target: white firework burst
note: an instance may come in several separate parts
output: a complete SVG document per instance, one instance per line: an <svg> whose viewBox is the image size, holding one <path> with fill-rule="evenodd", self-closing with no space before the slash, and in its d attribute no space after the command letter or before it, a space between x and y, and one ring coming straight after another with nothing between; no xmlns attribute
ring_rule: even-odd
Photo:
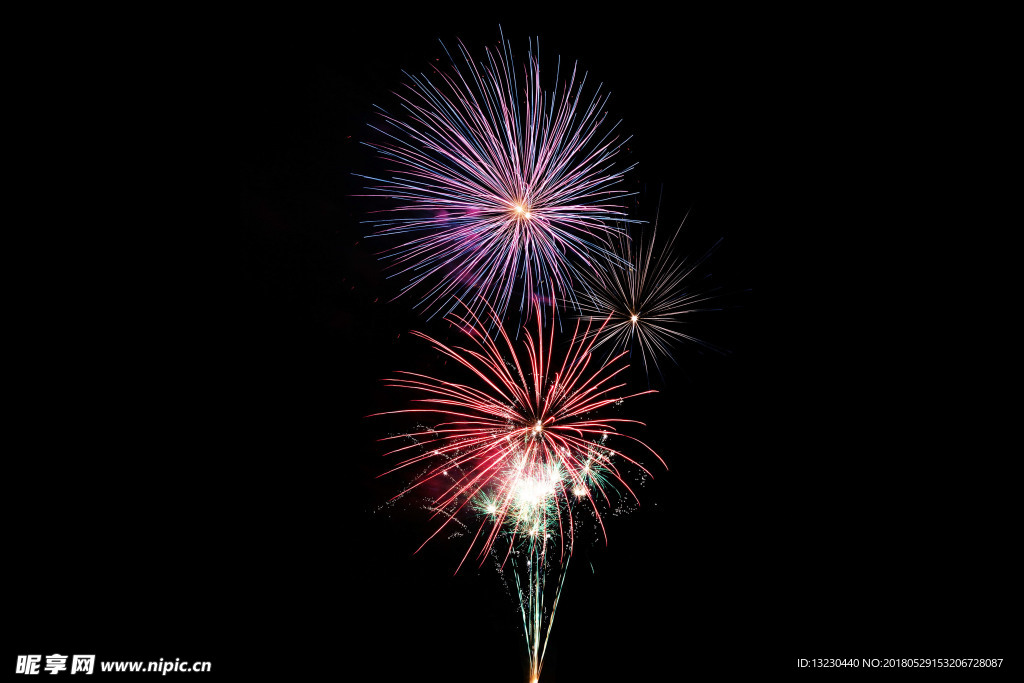
<svg viewBox="0 0 1024 683"><path fill-rule="evenodd" d="M721 239L696 260L677 255L676 244L685 221L685 217L666 244L658 244L658 219L648 236L642 229L634 228L639 234L635 241L624 233L610 240L611 251L626 267L612 260L607 268L591 273L587 288L580 296L581 320L595 322L609 321L603 327L595 328L588 334L597 338L594 349L603 347L610 354L626 350L639 352L646 374L650 375L650 366L661 372L659 362L667 358L673 359L673 352L680 343L694 343L706 348L717 350L714 346L686 332L687 319L691 314L718 309L706 307L706 303L715 297L714 291L705 289L696 275L700 267L720 244Z"/></svg>

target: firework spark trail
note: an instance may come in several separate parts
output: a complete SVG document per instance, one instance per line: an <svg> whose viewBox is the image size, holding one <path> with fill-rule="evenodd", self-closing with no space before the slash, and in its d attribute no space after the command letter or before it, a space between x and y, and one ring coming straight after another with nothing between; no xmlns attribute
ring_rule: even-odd
<svg viewBox="0 0 1024 683"><path fill-rule="evenodd" d="M465 65L461 71L454 59L450 73L434 67L434 77L409 75L404 93L398 95L404 117L381 110L384 127L371 126L385 139L366 143L390 164L390 178L362 177L375 182L369 194L398 204L385 212L390 216L369 222L377 226L376 236L399 236L404 242L381 252L395 273L410 278L402 292L426 290L416 305L433 315L454 311L459 301L488 302L500 321L518 293L519 312L527 318L537 302L576 301L576 288L587 285L582 272L603 268L617 257L604 246L628 222L619 200L630 195L618 187L627 169L615 170L614 157L628 140L613 136L617 123L604 132L608 97L599 86L589 100L583 95L587 75L579 76L575 64L564 86L546 93L541 86L540 64L531 41L522 84L517 82L510 44L502 37L500 50L486 49L486 59L476 64L461 41L458 46ZM483 316L483 305L472 305L472 311Z"/></svg>
<svg viewBox="0 0 1024 683"><path fill-rule="evenodd" d="M642 234L637 246L625 235L620 235L611 243L620 263L629 264L624 268L614 266L603 271L595 271L589 277L590 285L580 298L581 320L590 323L606 321L606 325L586 332L587 339L596 340L595 349L603 347L612 354L638 346L646 375L650 375L649 361L660 374L659 359L670 358L677 342L691 342L713 350L719 350L712 345L683 331L684 316L716 309L702 306L715 296L714 292L700 290L691 285L694 274L720 244L721 239L697 260L681 259L675 255L676 241L685 222L685 218L665 245L657 245L657 218L648 240Z"/></svg>
<svg viewBox="0 0 1024 683"><path fill-rule="evenodd" d="M513 574L515 578L527 648L527 657L530 664L529 671L530 683L538 683L543 667L543 661L562 589L568 568L568 558L553 568L547 562L545 543L531 543L526 552L526 567L515 567ZM548 574L554 575L556 583L554 597L549 607L544 600ZM547 620L543 619L547 610Z"/></svg>

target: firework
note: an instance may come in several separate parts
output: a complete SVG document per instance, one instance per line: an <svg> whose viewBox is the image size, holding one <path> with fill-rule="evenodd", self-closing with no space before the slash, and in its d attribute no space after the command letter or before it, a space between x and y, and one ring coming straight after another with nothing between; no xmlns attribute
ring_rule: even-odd
<svg viewBox="0 0 1024 683"><path fill-rule="evenodd" d="M391 412L435 417L433 426L387 439L410 439L414 441L389 453L407 455L391 472L414 467L422 475L399 496L430 484L434 497L432 508L442 520L432 538L454 520L468 529L472 537L458 568L472 555L482 564L489 556L512 569L522 612L532 680L539 678L548 639L580 518L592 519L603 532L600 509L620 487L636 499L627 479L628 465L650 474L639 462L609 443L609 437L625 438L641 445L664 465L660 457L639 441L617 431L622 423L643 424L626 418L602 416L614 404L652 391L627 394L617 377L625 366L616 367L621 354L600 363L592 354L595 337L588 334L589 325L579 322L564 354L555 354L554 325L543 327L541 313L535 310L536 330L524 329L520 352L497 320L497 312L487 309L498 334L490 338L480 318L467 306L464 315L450 314L449 320L466 334L467 346L451 346L414 331L470 374L472 386L405 371L387 384L417 392L416 407ZM557 586L553 594L544 589L550 580Z"/></svg>
<svg viewBox="0 0 1024 683"><path fill-rule="evenodd" d="M666 244L657 244L657 218L648 238L642 231L637 244L624 234L617 236L612 245L616 257L607 268L594 271L589 277L590 285L580 298L581 320L590 323L604 321L608 323L587 332L587 337L596 341L595 349L603 348L610 354L638 349L646 374L650 373L649 362L660 373L659 359L671 358L673 349L678 342L690 342L714 349L712 345L684 331L686 316L711 309L702 306L714 295L694 284L694 274L719 244L720 240L699 259L689 260L675 256L676 241L685 222L685 218Z"/></svg>
<svg viewBox="0 0 1024 683"><path fill-rule="evenodd" d="M591 95L586 95L586 74L579 75L575 63L567 79L549 93L542 88L539 61L531 41L525 68L517 71L509 44L503 37L499 47L485 51L485 59L475 63L460 41L461 67L453 58L446 71L435 66L432 74L411 75L398 97L401 111L395 116L380 108L384 123L374 127L382 140L366 143L388 164L389 178L362 177L375 182L367 188L372 195L394 203L374 223L377 236L393 236L402 242L380 253L394 273L409 279L401 292L421 291L417 306L433 315L453 311L459 301L488 302L501 319L513 304L525 318L538 304L552 305L559 300L574 302L583 272L614 256L603 247L625 219L619 201L628 194L619 188L624 170L616 170L614 158L625 142L613 134L618 125L605 126L607 97L599 85ZM483 304L473 306L474 313L484 315ZM555 83L562 79L560 61Z"/></svg>

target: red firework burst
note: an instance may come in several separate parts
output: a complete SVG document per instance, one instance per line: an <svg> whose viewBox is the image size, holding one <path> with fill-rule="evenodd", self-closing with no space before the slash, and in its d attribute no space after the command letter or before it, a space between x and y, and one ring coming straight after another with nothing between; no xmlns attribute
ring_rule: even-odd
<svg viewBox="0 0 1024 683"><path fill-rule="evenodd" d="M639 462L605 442L611 434L640 444L664 465L664 461L649 446L616 430L621 423L644 424L635 420L604 416L607 408L626 399L655 391L623 394L624 383L616 379L626 366L615 366L624 353L600 362L591 354L595 336L578 322L564 354L555 355L555 323L548 325L546 344L539 310L535 333L524 327L521 352L502 326L496 312L487 307L498 335L493 340L473 310L467 307L464 315L450 314L448 319L466 335L467 346L450 346L419 332L413 332L471 373L474 386L410 372L400 372L387 385L417 391L416 407L381 414L409 413L436 416L437 423L418 431L386 438L415 440L387 454L415 452L386 474L421 464L426 472L399 496L430 482L437 485L436 508L448 516L431 538L457 516L482 511L480 501L487 501L487 509L462 562L476 546L482 561L502 531L525 536L549 530L559 535L563 550L572 548L572 503L577 500L592 510L603 532L598 500L607 499L606 484L621 485L636 499L620 466L625 462L649 473Z"/></svg>

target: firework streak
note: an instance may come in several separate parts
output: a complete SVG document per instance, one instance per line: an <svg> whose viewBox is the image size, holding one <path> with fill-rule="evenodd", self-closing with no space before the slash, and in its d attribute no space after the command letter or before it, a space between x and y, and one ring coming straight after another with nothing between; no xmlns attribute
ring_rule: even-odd
<svg viewBox="0 0 1024 683"><path fill-rule="evenodd" d="M391 472L413 467L425 473L400 495L425 485L437 490L435 512L444 519L432 539L454 519L467 519L472 539L458 567L471 557L482 564L489 555L514 571L530 659L531 681L539 678L547 640L579 521L584 517L595 520L604 535L600 508L610 502L609 493L622 487L635 499L624 469L648 470L627 454L608 445L609 436L633 440L665 464L651 448L615 429L621 423L643 424L625 418L601 417L613 403L654 391L624 395L617 377L624 367L614 367L624 353L600 363L591 353L595 342L589 324L578 323L565 353L555 356L553 324L547 325L547 343L541 312L535 310L536 330L524 329L520 353L497 319L497 312L487 309L491 319L487 327L469 306L463 315L450 314L448 320L466 333L467 346L452 346L415 332L469 373L473 386L408 372L386 383L417 393L416 407L381 414L406 413L435 416L437 423L420 431L386 438L414 441L387 454L409 454ZM545 598L545 585L551 578L557 587L550 605ZM489 325L499 332L493 339L484 332Z"/></svg>
<svg viewBox="0 0 1024 683"><path fill-rule="evenodd" d="M629 195L619 187L625 170L615 170L614 157L626 141L612 135L618 123L605 130L607 94L585 95L586 74L578 76L575 64L567 80L550 92L542 90L539 62L531 42L526 66L518 77L509 43L502 38L500 48L486 50L486 58L475 64L460 41L462 69L451 59L451 69L416 76L405 73L409 81L398 95L401 113L393 116L378 106L384 121L374 128L382 140L368 143L388 165L389 178L362 177L375 183L367 188L371 195L394 203L375 223L377 236L390 236L402 242L381 252L393 274L409 278L401 293L414 289L423 292L416 305L432 315L454 311L458 301L488 302L502 320L509 306L517 302L520 314L527 318L537 303L554 307L558 300L576 301L575 286L586 286L580 271L598 269L617 257L605 249L608 238L628 223L619 200ZM483 317L484 307L473 303L473 311Z"/></svg>

